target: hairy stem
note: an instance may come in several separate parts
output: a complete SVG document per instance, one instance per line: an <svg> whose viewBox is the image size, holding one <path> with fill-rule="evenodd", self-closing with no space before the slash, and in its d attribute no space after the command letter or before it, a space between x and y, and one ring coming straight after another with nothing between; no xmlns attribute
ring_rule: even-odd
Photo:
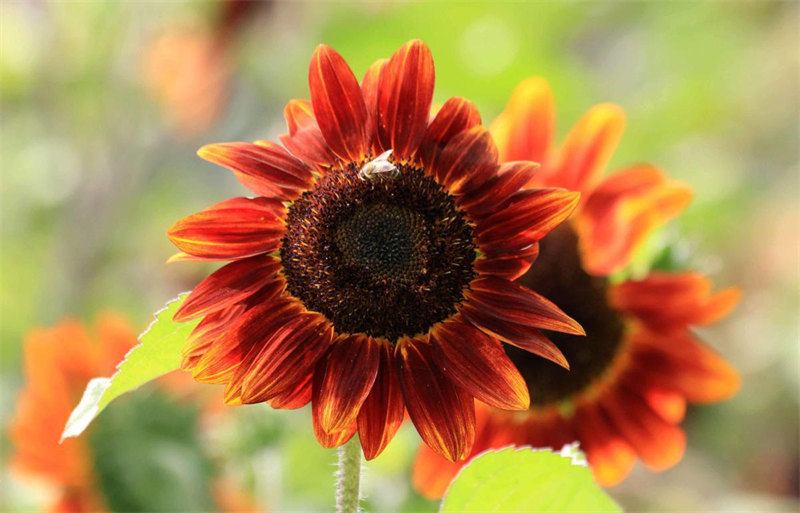
<svg viewBox="0 0 800 513"><path fill-rule="evenodd" d="M338 461L336 507L336 513L358 513L359 509L360 482L361 464L361 447L357 436L353 436L350 441L339 447L338 451Z"/></svg>

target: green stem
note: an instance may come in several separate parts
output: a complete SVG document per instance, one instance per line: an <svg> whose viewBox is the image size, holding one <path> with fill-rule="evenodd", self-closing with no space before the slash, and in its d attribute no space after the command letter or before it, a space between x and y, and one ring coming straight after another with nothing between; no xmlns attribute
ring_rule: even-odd
<svg viewBox="0 0 800 513"><path fill-rule="evenodd" d="M357 436L353 436L350 441L339 447L338 451L338 461L336 507L336 513L358 513L359 509L360 480L361 464L361 448Z"/></svg>

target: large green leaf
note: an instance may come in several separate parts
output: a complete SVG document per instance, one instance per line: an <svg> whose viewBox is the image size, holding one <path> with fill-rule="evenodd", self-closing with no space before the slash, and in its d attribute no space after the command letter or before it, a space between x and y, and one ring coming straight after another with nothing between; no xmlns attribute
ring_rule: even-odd
<svg viewBox="0 0 800 513"><path fill-rule="evenodd" d="M81 434L98 414L114 399L156 378L180 367L182 345L198 322L178 323L171 319L188 294L184 293L170 302L161 310L155 314L155 319L151 324L139 337L139 344L129 351L112 376L95 378L89 382L79 403L71 414L62 434L62 438L75 437Z"/></svg>
<svg viewBox="0 0 800 513"><path fill-rule="evenodd" d="M476 458L459 473L451 484L442 502L440 513L466 512L622 512L621 508L596 484L582 454L576 444L566 446L560 453L552 451L510 447L499 451L490 451Z"/></svg>

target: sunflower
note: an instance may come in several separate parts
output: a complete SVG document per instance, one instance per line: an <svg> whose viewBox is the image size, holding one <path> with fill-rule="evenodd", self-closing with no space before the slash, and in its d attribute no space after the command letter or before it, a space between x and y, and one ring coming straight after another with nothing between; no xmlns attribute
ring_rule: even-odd
<svg viewBox="0 0 800 513"><path fill-rule="evenodd" d="M511 281L528 270L538 251L537 241L570 215L580 195L559 188L518 189L531 178L537 166L528 160L498 164L498 153L488 129L482 126L476 108L464 98L451 98L431 117L434 71L431 53L422 41L410 41L388 58L372 64L360 84L341 55L321 44L312 55L309 74L311 101L290 100L284 111L289 131L276 142L211 144L198 150L202 158L231 169L236 177L258 196L233 198L178 221L167 233L181 252L171 260L232 261L199 283L175 315L177 322L203 317L185 346L182 366L200 382L225 384L224 401L231 405L266 402L276 408L299 408L311 401L314 432L323 447L336 447L350 439L357 430L366 458L377 456L396 433L406 410L426 444L451 461L468 456L474 439L474 398L502 409L527 409L530 399L522 377L502 349L501 341L566 366L564 356L538 329L581 335L581 327L545 298Z"/></svg>
<svg viewBox="0 0 800 513"><path fill-rule="evenodd" d="M554 130L554 102L548 83L536 77L521 83L492 127L502 159L536 159L545 163L529 185L563 186L582 192L581 203L571 219L542 239L537 263L517 281L528 289L547 295L584 326L587 335L583 340L567 334L551 334L551 339L571 363L570 373L511 348L505 350L524 377L532 398L528 412L512 414L488 407L479 409L476 440L471 455L510 444L557 448L578 439L600 484L615 485L627 475L638 456L653 470L665 469L680 460L685 446L685 435L679 426L688 402L705 403L728 399L740 386L737 372L692 332L691 326L712 324L728 314L738 301L739 292L733 287L713 294L711 280L695 272L652 272L642 279L611 283L608 275L627 266L637 248L652 230L678 214L692 196L689 189L648 164L632 167L601 177L621 134L624 122L621 108L608 104L595 106L579 120L557 152L551 149ZM463 462L451 463L421 447L413 470L415 487L428 497L440 497Z"/></svg>

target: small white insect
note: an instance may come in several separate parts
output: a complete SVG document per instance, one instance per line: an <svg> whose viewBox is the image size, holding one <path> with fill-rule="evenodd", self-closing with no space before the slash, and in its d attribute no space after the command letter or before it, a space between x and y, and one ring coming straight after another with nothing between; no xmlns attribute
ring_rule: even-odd
<svg viewBox="0 0 800 513"><path fill-rule="evenodd" d="M365 164L359 171L359 177L363 180L372 180L384 177L394 179L400 177L400 170L392 163L388 159L392 152L392 149L389 149L371 161Z"/></svg>

